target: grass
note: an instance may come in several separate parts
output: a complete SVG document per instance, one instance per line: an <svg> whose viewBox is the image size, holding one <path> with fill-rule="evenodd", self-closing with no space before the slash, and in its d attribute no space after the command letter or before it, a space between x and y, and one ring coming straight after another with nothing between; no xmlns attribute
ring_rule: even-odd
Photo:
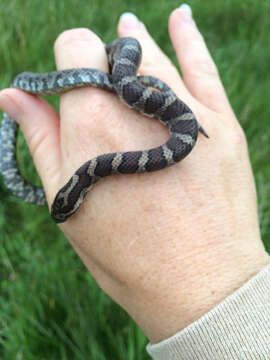
<svg viewBox="0 0 270 360"><path fill-rule="evenodd" d="M38 209L13 198L0 182L0 291L0 360L36 359L93 360L150 359L145 351L147 339L129 317L100 290L49 216L46 208ZM270 61L269 41L270 19L270 5L268 0L225 0L221 3L210 0L190 0L198 24L207 41L208 45L217 64L233 107L246 133L258 191L261 232L266 247L270 252L270 109L268 104ZM145 22L155 39L168 55L175 61L175 57L167 33L167 20L170 13L179 3L173 0L161 0L157 2L142 0L135 1L127 0L67 0L63 1L53 0L2 0L0 4L0 88L7 87L16 73L27 70L38 72L54 70L53 43L57 35L65 29L76 27L91 27L106 43L116 37L116 26L119 15L125 11L133 11ZM19 141L20 164L27 178L39 182L21 135Z"/></svg>

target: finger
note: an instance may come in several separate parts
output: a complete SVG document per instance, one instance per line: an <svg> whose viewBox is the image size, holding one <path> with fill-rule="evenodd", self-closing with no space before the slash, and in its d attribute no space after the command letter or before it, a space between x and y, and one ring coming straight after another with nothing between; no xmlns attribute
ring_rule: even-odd
<svg viewBox="0 0 270 360"><path fill-rule="evenodd" d="M190 98L190 96L177 70L168 57L164 54L150 35L143 23L139 21L135 15L131 13L124 13L120 18L118 26L118 33L120 37L128 37L128 36L136 38L140 43L142 47L142 62L139 70L141 74L154 76L159 78L166 83L181 97L185 96L185 99Z"/></svg>
<svg viewBox="0 0 270 360"><path fill-rule="evenodd" d="M69 149L80 149L80 154L85 153L82 151L83 141L82 134L85 135L85 148L88 152L89 146L90 127L92 118L92 114L90 110L94 108L97 101L97 96L101 97L109 93L93 87L85 87L69 91L61 96L60 108L61 126L61 139L64 139L61 143L63 155L68 156ZM87 29L83 28L64 31L57 39L54 48L57 69L60 70L71 68L78 68L82 67L98 69L107 72L108 70L108 62L104 45L100 39L94 33ZM65 139L72 139L72 143L66 144ZM78 119L78 113L82 115ZM86 159L80 159L81 162ZM78 165L74 163L74 167Z"/></svg>
<svg viewBox="0 0 270 360"><path fill-rule="evenodd" d="M231 111L231 109L222 84L215 64L207 48L203 38L196 26L191 13L189 6L185 4L185 5L173 11L169 20L169 32L182 72L184 82L191 94L200 102L209 108L218 112Z"/></svg>
<svg viewBox="0 0 270 360"><path fill-rule="evenodd" d="M0 92L0 107L5 112L14 120L19 124L21 128L34 160L35 165L44 185L45 189L50 187L54 181L57 182L60 161L59 140L59 118L57 112L46 102L44 100L17 89L6 89Z"/></svg>
<svg viewBox="0 0 270 360"><path fill-rule="evenodd" d="M75 29L67 30L59 35L55 42L54 48L56 64L58 70L68 69L69 68L87 67L92 64L94 68L97 68L104 71L108 71L108 64L104 45L98 36L87 28L77 28ZM93 47L96 47L94 54L93 52Z"/></svg>

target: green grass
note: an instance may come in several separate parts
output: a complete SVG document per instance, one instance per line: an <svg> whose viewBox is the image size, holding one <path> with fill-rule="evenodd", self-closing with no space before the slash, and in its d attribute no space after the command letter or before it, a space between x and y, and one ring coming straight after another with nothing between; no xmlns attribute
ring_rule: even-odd
<svg viewBox="0 0 270 360"><path fill-rule="evenodd" d="M92 359L96 360L109 359L150 359L145 352L146 338L128 316L100 290L66 240L50 219L47 208L40 209L23 203L10 195L1 182L0 196L0 360L27 359L58 359ZM265 245L270 252L270 108L268 104L270 63L269 39L270 25L270 5L268 0L225 0L221 2L210 0L190 0L198 24L206 40L219 69L231 102L247 136L252 164L257 184L261 230ZM2 0L0 4L0 88L7 87L16 73L28 70L39 72L54 70L53 43L58 34L65 29L76 27L91 27L106 43L116 37L116 26L119 15L125 11L133 11L146 23L153 36L166 53L175 61L175 57L167 33L167 20L170 13L179 3L173 0L147 1L113 0L46 0ZM20 163L27 177L38 182L27 148L20 137L19 144Z"/></svg>

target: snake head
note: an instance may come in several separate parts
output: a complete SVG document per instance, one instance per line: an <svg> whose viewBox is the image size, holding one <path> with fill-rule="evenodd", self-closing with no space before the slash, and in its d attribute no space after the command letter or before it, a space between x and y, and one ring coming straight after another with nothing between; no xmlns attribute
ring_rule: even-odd
<svg viewBox="0 0 270 360"><path fill-rule="evenodd" d="M66 184L66 185L59 190L51 207L51 216L53 220L57 223L61 223L66 221L69 217L75 213L83 201L92 184L97 181L100 177L90 176L84 172L87 168L88 170L89 162L82 165Z"/></svg>
<svg viewBox="0 0 270 360"><path fill-rule="evenodd" d="M76 180L76 176L73 176L67 183L64 187L60 189L56 195L53 203L51 207L51 216L53 220L57 223L61 223L66 221L76 210L76 208L74 211L74 204L69 197L75 184L74 179L75 178Z"/></svg>
<svg viewBox="0 0 270 360"><path fill-rule="evenodd" d="M61 223L66 221L69 216L68 212L67 212L63 210L67 207L65 206L64 205L64 198L58 195L61 195L58 193L51 207L51 216L53 220L57 223Z"/></svg>

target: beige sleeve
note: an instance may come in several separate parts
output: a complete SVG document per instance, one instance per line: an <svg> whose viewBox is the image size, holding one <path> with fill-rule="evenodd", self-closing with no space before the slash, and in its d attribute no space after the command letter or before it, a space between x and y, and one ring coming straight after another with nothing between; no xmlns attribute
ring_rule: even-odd
<svg viewBox="0 0 270 360"><path fill-rule="evenodd" d="M265 360L270 360L270 266L268 266L222 302L198 320L170 338L156 344L147 344L147 350L154 360Z"/></svg>

